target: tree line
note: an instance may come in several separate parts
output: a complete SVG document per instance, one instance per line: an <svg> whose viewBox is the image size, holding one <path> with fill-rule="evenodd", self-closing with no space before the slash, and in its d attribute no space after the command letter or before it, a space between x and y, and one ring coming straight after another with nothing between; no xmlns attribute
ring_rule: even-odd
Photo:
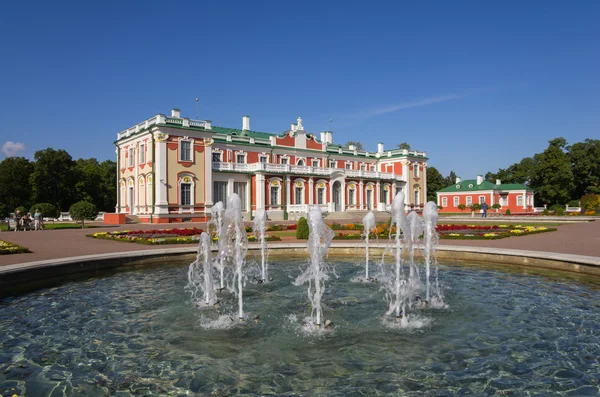
<svg viewBox="0 0 600 397"><path fill-rule="evenodd" d="M519 162L500 169L496 172L486 172L485 179L494 184L498 178L503 184L518 183L534 189L535 193L535 206L542 206L567 205L578 206L580 198L589 195L600 195L600 140L588 139L569 146L565 138L560 137L549 141L549 145L544 151L533 156L524 158ZM427 167L427 178L428 200L436 201L436 192L455 183L456 175L452 170L445 179L435 167Z"/></svg>
<svg viewBox="0 0 600 397"><path fill-rule="evenodd" d="M80 158L75 161L67 151L48 148L43 150L36 151L32 161L23 157L8 157L0 162L0 216L4 217L19 207L23 207L28 210L34 205L41 203L48 203L53 205L61 211L67 211L71 205L80 201L86 201L94 204L99 211L114 212L116 200L116 162L111 160L100 162L94 158Z"/></svg>

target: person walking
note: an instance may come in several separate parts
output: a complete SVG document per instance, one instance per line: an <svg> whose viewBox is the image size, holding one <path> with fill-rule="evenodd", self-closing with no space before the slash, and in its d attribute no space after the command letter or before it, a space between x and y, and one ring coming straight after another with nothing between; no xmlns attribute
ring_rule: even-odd
<svg viewBox="0 0 600 397"><path fill-rule="evenodd" d="M487 211L489 207L488 206L486 202L484 201L481 205L482 214L482 218L487 218Z"/></svg>
<svg viewBox="0 0 600 397"><path fill-rule="evenodd" d="M15 226L15 232L21 230L21 224L22 216L20 210L17 210L14 216Z"/></svg>
<svg viewBox="0 0 600 397"><path fill-rule="evenodd" d="M42 215L39 209L36 209L34 213L34 231L41 230L41 219Z"/></svg>

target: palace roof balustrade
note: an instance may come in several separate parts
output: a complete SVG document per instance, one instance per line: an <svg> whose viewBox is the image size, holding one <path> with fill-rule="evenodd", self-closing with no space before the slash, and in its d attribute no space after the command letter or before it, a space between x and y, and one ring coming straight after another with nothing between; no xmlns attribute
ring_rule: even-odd
<svg viewBox="0 0 600 397"><path fill-rule="evenodd" d="M407 182L406 176L393 173L380 172L376 171L351 170L340 168L329 168L281 164L259 163L253 163L249 164L243 163L213 162L212 167L214 171L222 171L248 173L262 172L280 174L310 175L319 176L330 176L334 173L341 173L345 174L347 178L366 178L387 180L402 181Z"/></svg>

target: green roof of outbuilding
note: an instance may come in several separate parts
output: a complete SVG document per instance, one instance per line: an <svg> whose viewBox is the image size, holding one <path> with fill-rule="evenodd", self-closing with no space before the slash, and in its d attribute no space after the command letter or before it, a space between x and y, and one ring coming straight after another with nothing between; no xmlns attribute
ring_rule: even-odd
<svg viewBox="0 0 600 397"><path fill-rule="evenodd" d="M524 190L533 191L533 189L521 184L503 184L497 185L490 182L484 180L480 185L477 185L477 180L464 180L440 190L438 192L466 192L473 191L496 190Z"/></svg>

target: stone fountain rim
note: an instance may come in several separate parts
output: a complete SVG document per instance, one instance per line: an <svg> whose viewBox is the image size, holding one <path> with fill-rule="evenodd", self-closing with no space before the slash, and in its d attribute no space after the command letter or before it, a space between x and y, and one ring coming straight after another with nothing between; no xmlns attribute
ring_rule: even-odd
<svg viewBox="0 0 600 397"><path fill-rule="evenodd" d="M437 249L438 258L443 259L470 260L538 268L546 268L584 274L600 275L600 257L536 251L467 246L457 246L439 245ZM82 265L86 263L119 262L115 267L140 264L147 259L167 257L179 255L193 254L197 253L197 247L186 247L163 248L147 250L107 253L52 259L0 266L0 277L41 269L53 268L70 265ZM272 242L268 244L269 255L287 254L291 252L300 254L306 250L306 242ZM364 244L358 245L354 242L333 242L329 251L329 255L343 255L352 254L357 250L364 254ZM374 242L370 244L371 249L380 250L390 244ZM260 246L256 244L248 244L249 251L260 250Z"/></svg>

